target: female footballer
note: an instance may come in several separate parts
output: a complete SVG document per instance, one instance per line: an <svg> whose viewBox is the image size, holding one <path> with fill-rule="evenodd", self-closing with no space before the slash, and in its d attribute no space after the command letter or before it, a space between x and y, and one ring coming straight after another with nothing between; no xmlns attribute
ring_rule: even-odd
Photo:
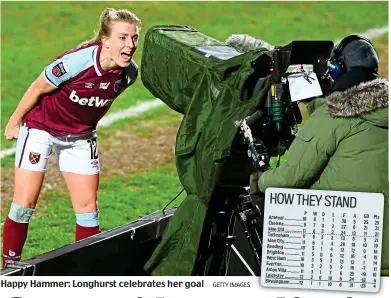
<svg viewBox="0 0 391 298"><path fill-rule="evenodd" d="M8 261L19 261L27 235L28 226L37 202L52 151L54 148L60 169L67 185L76 217L76 226L75 237L77 241L96 234L100 232L97 201L100 168L97 143L96 127L98 122L107 112L115 98L137 79L138 69L132 58L137 48L141 21L136 15L127 10L117 10L107 7L100 16L100 27L94 38L81 44L76 48L66 52L50 63L28 89L17 106L5 129L5 135L8 140L17 139L15 162L15 181L13 201L3 229L3 267Z"/></svg>

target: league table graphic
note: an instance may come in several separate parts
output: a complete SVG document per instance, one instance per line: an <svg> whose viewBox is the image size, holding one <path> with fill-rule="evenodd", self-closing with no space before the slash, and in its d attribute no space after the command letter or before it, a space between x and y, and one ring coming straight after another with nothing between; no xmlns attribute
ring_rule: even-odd
<svg viewBox="0 0 391 298"><path fill-rule="evenodd" d="M347 192L269 188L266 192L265 200L262 259L261 286L268 287L304 288L313 289L370 292L377 292L380 288L381 255L384 196L378 193Z"/></svg>

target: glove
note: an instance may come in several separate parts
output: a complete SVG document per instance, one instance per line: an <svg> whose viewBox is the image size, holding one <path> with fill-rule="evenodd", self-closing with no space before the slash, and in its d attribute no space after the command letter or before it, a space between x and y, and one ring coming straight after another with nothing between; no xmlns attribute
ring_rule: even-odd
<svg viewBox="0 0 391 298"><path fill-rule="evenodd" d="M258 182L264 172L260 171L258 171L256 172L251 174L250 177L250 184L249 182L250 190L250 195L253 194L259 193L260 191L258 187Z"/></svg>

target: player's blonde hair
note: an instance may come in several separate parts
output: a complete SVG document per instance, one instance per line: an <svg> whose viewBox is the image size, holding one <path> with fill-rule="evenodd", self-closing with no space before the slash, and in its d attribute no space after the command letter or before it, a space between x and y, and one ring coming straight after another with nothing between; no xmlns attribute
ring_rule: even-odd
<svg viewBox="0 0 391 298"><path fill-rule="evenodd" d="M101 43L103 36L110 36L110 24L115 21L122 22L126 22L130 24L135 24L141 30L141 20L133 13L128 10L124 9L120 10L117 10L113 8L105 8L100 17L99 30L95 32L95 34L93 38L84 42L79 45L79 47L88 44L97 44Z"/></svg>

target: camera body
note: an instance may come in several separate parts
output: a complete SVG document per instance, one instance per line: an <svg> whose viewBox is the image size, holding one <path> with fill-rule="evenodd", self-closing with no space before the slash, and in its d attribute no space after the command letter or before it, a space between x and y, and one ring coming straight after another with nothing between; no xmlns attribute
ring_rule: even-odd
<svg viewBox="0 0 391 298"><path fill-rule="evenodd" d="M279 157L284 154L291 144L298 129L298 125L302 123L302 115L298 105L298 101L293 101L291 98L290 84L297 82L297 79L301 77L304 82L300 86L309 89L310 84L319 83L319 88L313 93L310 92L300 97L299 99L310 100L312 95L327 94L329 91L329 80L322 77L327 68L327 60L333 48L333 43L330 41L295 41L283 47L275 47L272 54L270 62L270 72L275 78L267 95L260 103L259 110L245 120L246 124L251 126L253 134L261 148L265 148L263 154L267 156L272 156ZM253 151L253 142L249 138L245 136L245 141L249 146L249 151ZM254 61L254 66L259 67L257 61ZM291 75L295 77L295 81L290 80ZM258 84L265 78L260 77ZM256 152L248 155L256 156ZM265 169L255 166L259 169L263 170Z"/></svg>

